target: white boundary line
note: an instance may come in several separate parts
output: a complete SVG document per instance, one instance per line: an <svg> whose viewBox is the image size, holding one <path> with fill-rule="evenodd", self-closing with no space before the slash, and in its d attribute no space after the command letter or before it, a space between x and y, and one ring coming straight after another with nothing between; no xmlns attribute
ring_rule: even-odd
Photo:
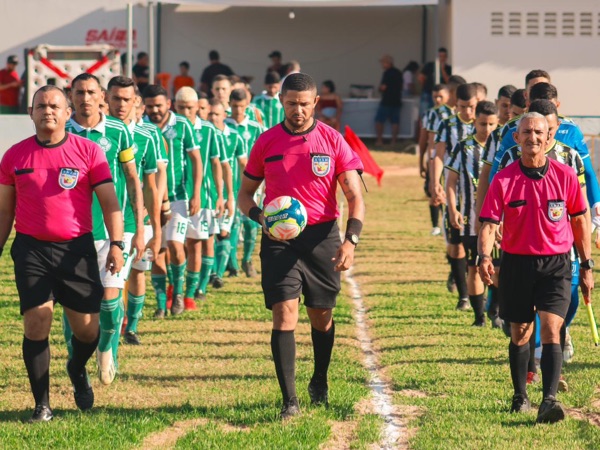
<svg viewBox="0 0 600 450"><path fill-rule="evenodd" d="M388 382L383 379L380 375L377 355L373 347L373 343L368 330L366 309L360 289L359 285L353 277L353 266L345 274L345 280L349 286L354 307L352 312L357 326L357 335L364 357L364 363L370 375L370 379L368 385L372 392L372 403L374 410L385 422L382 432L382 441L380 449L392 449L397 448L400 439L404 431L404 427L398 420L399 415L396 412L392 400L391 390Z"/></svg>

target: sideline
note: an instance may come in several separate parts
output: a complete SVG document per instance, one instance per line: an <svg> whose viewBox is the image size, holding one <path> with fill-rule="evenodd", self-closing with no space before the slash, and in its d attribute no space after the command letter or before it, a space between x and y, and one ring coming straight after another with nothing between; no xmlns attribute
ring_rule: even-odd
<svg viewBox="0 0 600 450"><path fill-rule="evenodd" d="M368 385L372 393L371 401L374 412L380 416L385 422L382 432L381 449L394 449L399 447L406 437L406 430L401 421L401 417L392 401L392 391L388 382L384 380L380 373L377 354L374 349L372 340L369 334L366 311L359 285L353 277L353 266L345 274L345 280L349 286L354 307L352 312L356 323L357 329L356 333L364 356L364 363L370 375Z"/></svg>

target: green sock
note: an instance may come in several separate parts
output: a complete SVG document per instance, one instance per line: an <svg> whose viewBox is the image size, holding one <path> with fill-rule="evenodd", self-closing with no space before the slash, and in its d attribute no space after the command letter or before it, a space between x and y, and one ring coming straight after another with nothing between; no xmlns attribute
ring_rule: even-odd
<svg viewBox="0 0 600 450"><path fill-rule="evenodd" d="M137 326L139 321L142 316L143 306L144 306L145 294L138 296L133 295L129 291L128 296L127 317L127 321L126 332L132 332L137 333Z"/></svg>
<svg viewBox="0 0 600 450"><path fill-rule="evenodd" d="M114 333L111 341L113 361L117 370L118 368L118 351L120 342L120 338L121 330L125 315L125 311L124 302L122 296L122 292L121 290L118 299L118 305L115 311L116 332Z"/></svg>
<svg viewBox="0 0 600 450"><path fill-rule="evenodd" d="M197 290L200 279L200 272L192 272L188 271L186 279L185 298L194 298L196 290Z"/></svg>
<svg viewBox="0 0 600 450"><path fill-rule="evenodd" d="M243 259L241 259L245 262L249 262L252 257L256 243L257 237L257 227L255 227L253 222L244 222L244 228Z"/></svg>
<svg viewBox="0 0 600 450"><path fill-rule="evenodd" d="M167 264L166 271L167 269L167 277L168 283L169 285L173 285L174 283L173 273L171 264Z"/></svg>
<svg viewBox="0 0 600 450"><path fill-rule="evenodd" d="M167 299L166 292L166 275L159 275L151 274L151 282L156 294L157 305L158 309L163 309L161 310L166 311L166 303Z"/></svg>
<svg viewBox="0 0 600 450"><path fill-rule="evenodd" d="M238 220L233 223L230 235L230 251L229 255L228 268L238 271L240 270L237 257L237 249L239 241L240 233L240 221Z"/></svg>
<svg viewBox="0 0 600 450"><path fill-rule="evenodd" d="M73 333L65 312L63 308L62 322L63 328L63 333L67 348L68 352L68 360L72 359L73 349L71 340Z"/></svg>
<svg viewBox="0 0 600 450"><path fill-rule="evenodd" d="M210 278L210 275L214 265L215 259L214 257L202 256L202 263L199 280L198 290L206 295L207 286Z"/></svg>
<svg viewBox="0 0 600 450"><path fill-rule="evenodd" d="M222 278L226 269L230 254L231 248L231 244L229 238L221 240L217 242L216 247L216 273L217 277Z"/></svg>
<svg viewBox="0 0 600 450"><path fill-rule="evenodd" d="M183 264L179 265L171 264L169 265L172 271L172 276L173 276L172 280L174 288L173 291L173 299L176 295L184 293L183 292L184 276L186 265L185 261Z"/></svg>
<svg viewBox="0 0 600 450"><path fill-rule="evenodd" d="M102 300L99 318L100 320L100 338L98 346L99 351L105 352L112 348L113 340L114 335L120 333L120 329L118 321L120 313L120 302L122 305L122 297L120 293L117 298L106 300Z"/></svg>

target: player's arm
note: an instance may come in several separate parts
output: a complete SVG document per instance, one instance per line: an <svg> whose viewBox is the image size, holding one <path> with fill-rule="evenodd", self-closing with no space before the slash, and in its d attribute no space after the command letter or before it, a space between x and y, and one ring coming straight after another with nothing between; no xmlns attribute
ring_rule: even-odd
<svg viewBox="0 0 600 450"><path fill-rule="evenodd" d="M487 192L489 188L490 180L489 180L491 169L491 165L484 163L481 170L478 180L476 195L476 217L479 217ZM475 227L475 231L478 232L481 226L481 222L476 221Z"/></svg>
<svg viewBox="0 0 600 450"><path fill-rule="evenodd" d="M571 216L570 223L574 238L574 243L581 261L586 261L590 259L592 255L591 250L591 227L588 214L579 214L581 215ZM594 281L592 271L588 270L582 269L580 273L580 285L583 297L589 297L594 286Z"/></svg>
<svg viewBox="0 0 600 450"><path fill-rule="evenodd" d="M134 260L136 262L141 259L145 247L143 230L144 208L143 195L142 193L140 179L135 164L135 160L120 164L122 168L125 177L127 194L133 211L136 225L136 231L131 243L131 252L135 249L136 253Z"/></svg>
<svg viewBox="0 0 600 450"><path fill-rule="evenodd" d="M497 223L489 221L484 221L480 229L478 237L479 272L483 282L488 286L493 284L492 278L495 272L491 253L493 249L496 238L496 233L498 225Z"/></svg>
<svg viewBox="0 0 600 450"><path fill-rule="evenodd" d="M200 207L200 193L202 182L203 167L201 159L199 149L194 149L187 152L190 159L192 167L192 175L194 186L193 191L193 195L189 203L189 211L190 215L194 215L199 211Z"/></svg>
<svg viewBox="0 0 600 450"><path fill-rule="evenodd" d="M223 177L225 189L227 193L227 197L226 208L230 217L233 217L235 207L234 203L233 182L233 171L231 165L229 161L222 161L221 163L223 171ZM239 196L238 199L239 202Z"/></svg>
<svg viewBox="0 0 600 450"><path fill-rule="evenodd" d="M365 213L365 206L362 194L360 178L359 173L355 170L351 170L342 173L338 176L338 180L348 204L348 220L346 230L346 234L353 234L359 236L362 229ZM331 260L335 262L334 271L344 271L349 269L352 265L354 257L355 244L346 238L338 249L334 258Z"/></svg>
<svg viewBox="0 0 600 450"><path fill-rule="evenodd" d="M0 256L2 251L11 232L13 226L15 215L16 191L14 186L10 185L0 185Z"/></svg>
<svg viewBox="0 0 600 450"><path fill-rule="evenodd" d="M439 196L443 195L444 190L441 182L441 178L444 165L444 158L446 151L446 142L436 142L434 148L435 152L435 156L433 159L433 170L431 183L433 184L433 189L432 196Z"/></svg>
<svg viewBox="0 0 600 450"><path fill-rule="evenodd" d="M95 186L94 191L97 197L103 213L104 222L107 229L110 241L119 241L123 240L123 217L118 200L116 196L115 188L113 182L108 182ZM124 262L122 251L116 245L111 245L109 251L106 263L106 269L110 271L113 275L121 270Z"/></svg>
<svg viewBox="0 0 600 450"><path fill-rule="evenodd" d="M446 182L446 187L447 205L449 216L450 222L453 228L460 229L464 228L462 215L458 211L456 206L457 202L456 187L457 187L459 174L453 168L449 168L447 177Z"/></svg>
<svg viewBox="0 0 600 450"><path fill-rule="evenodd" d="M144 185L143 190L144 204L146 207L153 233L152 237L145 247L148 248L152 251L153 255L157 255L160 250L161 236L162 232L161 228L160 219L161 199L158 195L158 190L156 182L156 173L146 173L144 176Z"/></svg>
<svg viewBox="0 0 600 450"><path fill-rule="evenodd" d="M218 156L211 158L212 174L214 182L216 187L217 193L217 201L215 206L216 212L218 217L222 215L224 211L223 182L223 166L220 161Z"/></svg>

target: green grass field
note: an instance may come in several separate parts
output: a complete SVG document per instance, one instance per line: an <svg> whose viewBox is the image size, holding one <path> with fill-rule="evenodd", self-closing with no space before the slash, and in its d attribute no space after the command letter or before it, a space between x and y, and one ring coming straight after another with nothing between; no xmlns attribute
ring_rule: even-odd
<svg viewBox="0 0 600 450"><path fill-rule="evenodd" d="M296 332L298 347L297 384L304 415L281 425L277 417L281 404L270 353L270 315L264 307L258 280L228 279L224 289L211 292L207 301L198 311L162 321L151 319L155 304L151 293L140 326L142 347L120 347L120 373L112 386L101 386L95 377L95 360L88 363L96 396L96 408L85 414L76 411L64 365L66 356L58 310L51 337L51 401L56 417L51 423L32 426L20 422L30 416L33 405L21 353L22 328L10 258L7 251L0 262L0 346L0 448L145 449L149 448L212 449L346 449L377 448L384 421L370 404L368 380L352 314L352 305L346 287L336 310L337 336L330 376L330 409L310 407L306 389L313 366L309 324L304 316ZM429 216L414 156L376 152L375 157L387 171L380 189L368 178L367 221L357 253L354 275L368 308L368 323L383 375L392 388L396 419L403 424L403 436L397 447L421 449L600 449L600 348L593 347L584 311L580 311L571 329L576 351L574 361L564 370L571 390L559 396L571 414L562 424L535 426L535 414L508 415L511 387L507 358L508 341L500 330L471 328L472 314L453 310L457 299L445 289L447 269L443 255L443 238L431 238ZM537 405L541 396L540 383L530 389L531 400Z"/></svg>

